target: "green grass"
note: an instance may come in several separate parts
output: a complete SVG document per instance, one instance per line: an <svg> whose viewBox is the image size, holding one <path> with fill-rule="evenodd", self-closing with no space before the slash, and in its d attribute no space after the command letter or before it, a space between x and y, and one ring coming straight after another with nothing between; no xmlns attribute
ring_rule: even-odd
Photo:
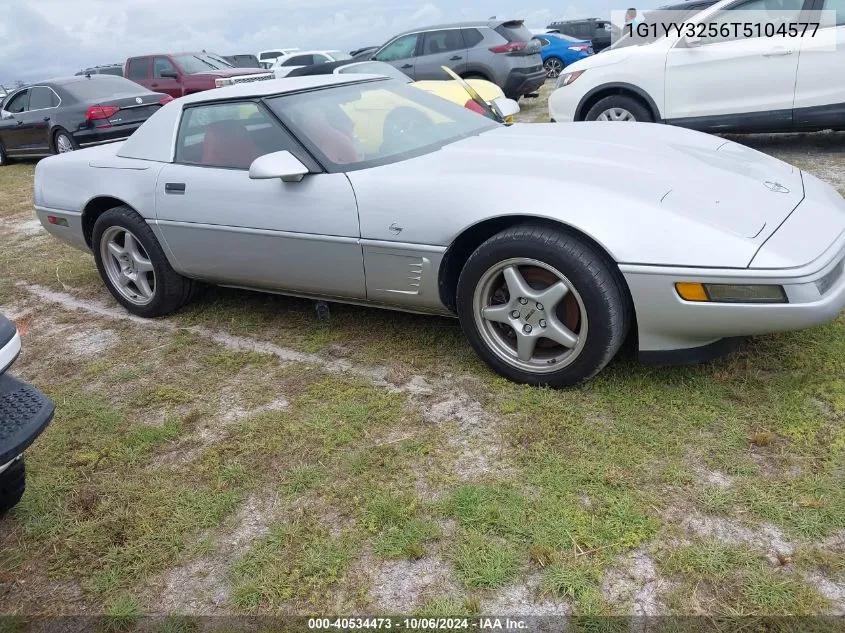
<svg viewBox="0 0 845 633"><path fill-rule="evenodd" d="M522 563L518 549L506 541L494 539L476 534L467 534L458 541L453 561L459 578L467 587L491 589L503 587L512 581L516 576Z"/></svg>

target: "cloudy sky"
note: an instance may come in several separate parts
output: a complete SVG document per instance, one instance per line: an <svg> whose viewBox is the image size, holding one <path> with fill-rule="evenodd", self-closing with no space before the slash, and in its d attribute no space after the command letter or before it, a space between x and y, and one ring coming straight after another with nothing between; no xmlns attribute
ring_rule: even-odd
<svg viewBox="0 0 845 633"><path fill-rule="evenodd" d="M380 44L397 31L444 21L485 19L491 16L524 18L529 26L543 27L553 19L580 17L610 17L610 11L624 9L625 2L610 0L521 0L422 0L416 3L403 0L177 0L0 0L0 83L10 83L17 79L31 81L71 73L90 65L119 62L132 55L206 49L220 54L253 53L269 47L332 48L347 49ZM653 8L659 2L646 0L638 8Z"/></svg>

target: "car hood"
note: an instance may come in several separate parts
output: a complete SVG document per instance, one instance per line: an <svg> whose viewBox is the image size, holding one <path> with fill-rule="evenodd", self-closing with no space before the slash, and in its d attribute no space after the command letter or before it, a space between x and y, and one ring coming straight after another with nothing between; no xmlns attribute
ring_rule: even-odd
<svg viewBox="0 0 845 633"><path fill-rule="evenodd" d="M387 230L392 214L383 200L385 181L402 190L405 200L425 199L425 224L403 231L403 239L425 244L448 244L458 235L449 229L458 222L468 226L489 218L514 214L546 218L578 228L599 243L619 262L658 265L746 268L762 245L802 201L804 194L801 170L764 154L714 136L677 127L642 123L585 122L566 124L518 124L489 131L442 147L439 151L372 170L355 171L348 173L362 209L383 208L384 218L374 214L372 226L362 218L362 231L367 228L366 238L393 239Z"/></svg>
<svg viewBox="0 0 845 633"><path fill-rule="evenodd" d="M794 210L804 196L800 171L788 164L746 147L711 135L654 124L621 124L597 122L592 123L516 125L468 139L446 147L446 153L485 153L490 170L495 170L498 160L495 148L507 147L508 152L516 152L535 174L576 182L603 190L612 189L700 223L705 223L742 238L756 239L769 229L769 234Z"/></svg>
<svg viewBox="0 0 845 633"><path fill-rule="evenodd" d="M621 62L633 55L638 50L639 46L629 46L616 49L610 48L603 49L600 54L596 54L579 60L566 67L566 73L584 70L606 66Z"/></svg>

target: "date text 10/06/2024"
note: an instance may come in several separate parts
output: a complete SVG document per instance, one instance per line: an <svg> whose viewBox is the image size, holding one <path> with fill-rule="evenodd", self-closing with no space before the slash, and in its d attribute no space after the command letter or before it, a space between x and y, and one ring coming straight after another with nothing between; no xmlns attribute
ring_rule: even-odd
<svg viewBox="0 0 845 633"><path fill-rule="evenodd" d="M405 630L474 630L483 631L510 630L514 631L525 630L529 628L528 623L524 620L516 618L483 617L473 618L400 618L380 617L378 618L309 618L308 623L309 630L368 630L377 629L388 630L392 629Z"/></svg>

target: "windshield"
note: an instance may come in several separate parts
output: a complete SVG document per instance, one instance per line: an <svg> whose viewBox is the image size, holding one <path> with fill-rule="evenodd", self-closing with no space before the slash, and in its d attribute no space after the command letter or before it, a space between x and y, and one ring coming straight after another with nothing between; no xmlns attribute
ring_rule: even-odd
<svg viewBox="0 0 845 633"><path fill-rule="evenodd" d="M498 124L466 108L402 83L388 79L336 86L272 98L267 101L273 110L330 172L343 172L394 163L433 152L448 144L497 128Z"/></svg>
<svg viewBox="0 0 845 633"><path fill-rule="evenodd" d="M404 83L411 83L412 79L390 64L374 61L368 61L344 66L338 69L338 74L373 74L386 76L395 79Z"/></svg>
<svg viewBox="0 0 845 633"><path fill-rule="evenodd" d="M174 58L186 74L192 74L203 73L216 70L227 70L233 67L223 60L204 54L194 54L192 55L178 55Z"/></svg>

